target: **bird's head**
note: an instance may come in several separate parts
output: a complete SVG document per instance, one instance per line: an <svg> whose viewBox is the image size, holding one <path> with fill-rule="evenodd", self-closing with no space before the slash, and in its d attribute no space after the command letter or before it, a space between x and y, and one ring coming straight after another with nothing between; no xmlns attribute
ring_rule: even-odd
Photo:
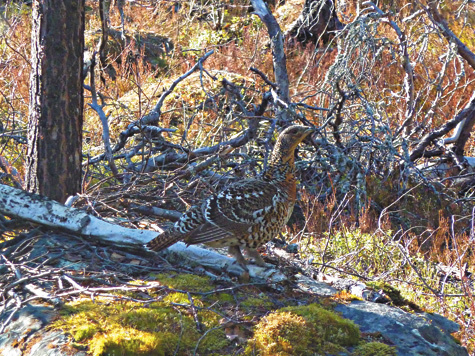
<svg viewBox="0 0 475 356"><path fill-rule="evenodd" d="M315 131L315 129L307 126L299 125L295 125L288 127L281 132L274 147L271 159L274 163L285 163L290 162L291 164L294 160L294 152L299 143L301 143L304 139Z"/></svg>

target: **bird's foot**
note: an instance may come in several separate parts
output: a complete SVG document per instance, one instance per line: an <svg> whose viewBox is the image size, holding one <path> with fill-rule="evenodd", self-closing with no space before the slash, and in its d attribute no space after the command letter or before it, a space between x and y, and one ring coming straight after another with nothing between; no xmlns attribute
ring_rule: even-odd
<svg viewBox="0 0 475 356"><path fill-rule="evenodd" d="M249 269L248 269L246 261L242 262L237 259L235 259L232 263L233 265L237 265L241 268L246 272L249 273Z"/></svg>
<svg viewBox="0 0 475 356"><path fill-rule="evenodd" d="M251 256L254 260L254 264L258 266L266 269L273 268L274 266L265 262L262 257L257 251L257 250L249 248L247 248L245 249L250 258Z"/></svg>

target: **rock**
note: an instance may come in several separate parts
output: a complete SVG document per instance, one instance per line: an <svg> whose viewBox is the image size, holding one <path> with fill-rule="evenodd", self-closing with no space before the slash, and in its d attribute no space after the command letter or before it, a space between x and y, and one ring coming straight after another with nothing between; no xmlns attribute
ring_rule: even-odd
<svg viewBox="0 0 475 356"><path fill-rule="evenodd" d="M348 305L338 305L335 310L341 312L343 317L354 321L360 328L361 332L366 333L380 333L386 342L391 343L397 348L397 352L399 356L468 356L468 353L464 347L460 346L450 334L459 330L459 325L439 315L423 313L411 314L391 306L363 301L354 301Z"/></svg>
<svg viewBox="0 0 475 356"><path fill-rule="evenodd" d="M338 293L336 289L326 283L317 281L311 278L301 274L296 274L296 282L300 289L306 292L316 294L320 296L332 296Z"/></svg>
<svg viewBox="0 0 475 356"><path fill-rule="evenodd" d="M67 336L58 331L51 331L45 332L45 327L52 321L56 314L54 308L38 305L28 305L17 311L12 321L7 327L4 333L0 334L0 355L5 356L62 356L71 355L71 352L67 352L61 347L70 343ZM85 352L75 352L74 356L85 356Z"/></svg>
<svg viewBox="0 0 475 356"><path fill-rule="evenodd" d="M286 252L291 253L298 253L299 251L299 245L295 243L294 244L290 244L286 246Z"/></svg>
<svg viewBox="0 0 475 356"><path fill-rule="evenodd" d="M86 356L86 353L82 351L65 351L68 349L65 348L70 342L69 338L63 333L59 331L49 331L44 334L43 330L37 333L39 338L31 347L29 353L23 354L25 356L73 356Z"/></svg>

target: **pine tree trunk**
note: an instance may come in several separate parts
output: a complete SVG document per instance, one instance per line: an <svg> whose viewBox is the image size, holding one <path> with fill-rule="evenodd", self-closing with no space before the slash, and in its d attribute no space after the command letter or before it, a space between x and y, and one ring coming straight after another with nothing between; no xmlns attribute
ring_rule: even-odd
<svg viewBox="0 0 475 356"><path fill-rule="evenodd" d="M32 71L30 78L30 100L28 134L28 153L25 184L28 191L38 193L63 203L69 195L73 195L80 191L81 187L82 137L83 113L83 78L82 74L84 43L84 0L34 0L33 7L32 47L31 56Z"/></svg>

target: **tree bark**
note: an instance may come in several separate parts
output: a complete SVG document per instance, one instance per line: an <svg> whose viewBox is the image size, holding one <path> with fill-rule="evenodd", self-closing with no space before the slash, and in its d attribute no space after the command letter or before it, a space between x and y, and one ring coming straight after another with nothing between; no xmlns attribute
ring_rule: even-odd
<svg viewBox="0 0 475 356"><path fill-rule="evenodd" d="M32 70L30 78L30 100L28 134L28 152L25 184L28 191L41 194L63 203L69 195L74 195L81 190L82 133L83 117L83 78L82 74L84 43L84 0L34 0L33 7L32 47Z"/></svg>

